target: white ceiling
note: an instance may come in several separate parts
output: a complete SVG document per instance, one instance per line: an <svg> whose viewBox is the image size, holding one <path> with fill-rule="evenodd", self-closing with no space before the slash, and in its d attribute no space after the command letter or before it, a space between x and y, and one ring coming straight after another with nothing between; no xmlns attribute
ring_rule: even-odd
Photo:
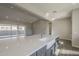
<svg viewBox="0 0 79 59"><path fill-rule="evenodd" d="M70 17L71 15L71 13L73 9L79 8L79 4L77 3L18 3L20 4L15 4L21 7L34 13L38 15L47 19L49 18L45 15L48 13L53 13L51 12L56 11L55 16L56 14L55 18L56 16L56 19L62 19L60 18ZM50 18L49 20L51 20Z"/></svg>
<svg viewBox="0 0 79 59"><path fill-rule="evenodd" d="M0 20L8 20L13 21L17 22L15 21L20 22L27 23L25 22L30 23L37 21L38 19L38 18L32 15L25 11L19 9L15 6L10 4L0 4Z"/></svg>
<svg viewBox="0 0 79 59"><path fill-rule="evenodd" d="M73 9L79 8L79 4L65 3L18 3L14 4L0 4L0 20L3 19L1 20L6 20L17 21L27 23L25 22L30 23L37 21L37 20L45 18L46 19L50 20L50 21L53 19L49 19L47 15L48 14L53 13L51 12L56 11L55 16L56 19L66 18L67 17L71 17L71 13ZM28 12L29 10L30 12L31 13ZM37 14L38 16L36 16ZM38 17L39 15L40 17ZM41 16L42 18L40 18Z"/></svg>

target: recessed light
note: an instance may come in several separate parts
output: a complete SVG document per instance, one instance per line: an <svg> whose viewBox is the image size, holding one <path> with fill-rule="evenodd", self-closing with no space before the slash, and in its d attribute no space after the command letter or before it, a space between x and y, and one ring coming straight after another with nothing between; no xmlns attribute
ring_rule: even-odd
<svg viewBox="0 0 79 59"><path fill-rule="evenodd" d="M7 49L8 49L8 46L4 47Z"/></svg>
<svg viewBox="0 0 79 59"><path fill-rule="evenodd" d="M17 20L20 20L20 18L17 18Z"/></svg>
<svg viewBox="0 0 79 59"><path fill-rule="evenodd" d="M52 18L52 20L55 20L57 18Z"/></svg>
<svg viewBox="0 0 79 59"><path fill-rule="evenodd" d="M14 8L12 5L10 8Z"/></svg>
<svg viewBox="0 0 79 59"><path fill-rule="evenodd" d="M6 16L4 17L7 19L10 17Z"/></svg>

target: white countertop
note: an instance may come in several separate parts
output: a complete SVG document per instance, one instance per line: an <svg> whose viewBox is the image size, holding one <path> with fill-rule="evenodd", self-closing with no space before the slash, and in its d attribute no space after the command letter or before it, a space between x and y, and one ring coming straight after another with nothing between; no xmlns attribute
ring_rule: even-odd
<svg viewBox="0 0 79 59"><path fill-rule="evenodd" d="M38 35L39 36L34 36L22 37L9 39L9 38L4 40L0 40L0 56L29 56L30 55L39 49L44 46L49 42L52 40L52 39L47 39L50 37L46 37L42 38ZM53 35L53 40L55 38L58 36L54 36Z"/></svg>

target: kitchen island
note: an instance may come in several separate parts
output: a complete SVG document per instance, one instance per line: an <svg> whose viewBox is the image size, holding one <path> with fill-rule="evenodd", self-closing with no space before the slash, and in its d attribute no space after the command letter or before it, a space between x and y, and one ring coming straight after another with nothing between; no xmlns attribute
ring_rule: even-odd
<svg viewBox="0 0 79 59"><path fill-rule="evenodd" d="M32 36L20 37L14 38L10 38L2 40L0 40L0 56L40 56L40 53L38 51L42 48L44 47L45 52L44 56L45 56L47 51L45 50L48 49L52 46L50 45L52 45L56 42L56 38L58 38L58 36L56 35L51 35L53 36L49 35L45 36L46 37L41 37L41 35L34 35ZM50 42L52 43L49 43ZM42 51L43 51L43 50L42 49Z"/></svg>

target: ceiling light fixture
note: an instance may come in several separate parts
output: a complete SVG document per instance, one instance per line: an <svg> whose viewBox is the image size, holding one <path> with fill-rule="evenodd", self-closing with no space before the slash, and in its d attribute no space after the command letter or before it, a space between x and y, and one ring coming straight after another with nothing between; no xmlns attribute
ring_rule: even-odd
<svg viewBox="0 0 79 59"><path fill-rule="evenodd" d="M51 20L55 20L56 18L56 11L54 11L50 13L50 18Z"/></svg>
<svg viewBox="0 0 79 59"><path fill-rule="evenodd" d="M55 20L57 18L52 18L52 20Z"/></svg>
<svg viewBox="0 0 79 59"><path fill-rule="evenodd" d="M52 11L54 12L47 12L46 14L46 18L50 20L55 20L56 18L56 11Z"/></svg>

